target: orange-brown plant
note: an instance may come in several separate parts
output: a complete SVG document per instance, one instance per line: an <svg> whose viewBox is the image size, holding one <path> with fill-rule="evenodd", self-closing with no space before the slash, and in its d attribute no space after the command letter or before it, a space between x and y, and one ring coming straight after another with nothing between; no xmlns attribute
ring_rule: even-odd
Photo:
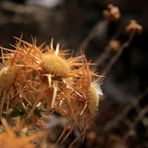
<svg viewBox="0 0 148 148"><path fill-rule="evenodd" d="M32 44L25 41L20 38L16 38L17 40L15 47L15 50L5 48L1 48L2 51L6 53L2 55L4 66L0 72L0 81L2 88L0 92L2 98L0 101L1 116L7 115L10 119L12 114L16 113L16 107L18 112L19 111L17 115L22 115L26 120L32 121L36 124L39 119L49 115L53 112L57 112L63 116L67 119L67 124L60 138L65 135L65 139L77 126L82 133L86 130L92 121L98 106L100 92L99 85L100 76L95 73L88 67L92 64L88 62L83 54L77 57L71 57L69 50L61 50L58 43L55 50L54 49L52 41L50 45L43 45L38 47L34 41ZM66 136L64 132L68 130L69 131ZM8 83L5 84L6 80Z"/></svg>

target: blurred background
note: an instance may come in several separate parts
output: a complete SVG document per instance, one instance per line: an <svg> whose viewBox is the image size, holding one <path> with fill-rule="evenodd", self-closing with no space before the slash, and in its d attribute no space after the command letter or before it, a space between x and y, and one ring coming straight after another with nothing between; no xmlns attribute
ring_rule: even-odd
<svg viewBox="0 0 148 148"><path fill-rule="evenodd" d="M103 81L101 87L104 95L101 99L99 109L95 119L94 124L86 133L86 137L83 143L81 141L76 143L75 147L97 148L144 148L148 147L148 130L147 132L148 124L147 114L148 115L147 95L148 57L148 14L148 0L138 0L64 0L0 0L0 46L11 48L10 44L14 44L15 42L14 36L19 37L22 33L24 40L31 42L31 37L37 37L37 46L44 42L49 43L52 37L56 43L59 42L63 48L71 49L74 54L78 54L80 50L84 50L87 58L93 62L97 62L98 65L96 69L99 74L101 74L107 66L109 62L117 53L115 52L111 52L104 61L98 61L101 54L105 52L106 47L113 36L117 34L119 41L124 43L128 39L128 35L124 31L125 26L128 24L129 20L134 19L143 26L143 31L140 35L135 35L129 46L125 48L122 54L110 69L108 74ZM112 3L120 8L122 16L118 22L107 22L103 16L102 13L109 3ZM65 147L75 138L77 134L73 133L64 144L58 147Z"/></svg>

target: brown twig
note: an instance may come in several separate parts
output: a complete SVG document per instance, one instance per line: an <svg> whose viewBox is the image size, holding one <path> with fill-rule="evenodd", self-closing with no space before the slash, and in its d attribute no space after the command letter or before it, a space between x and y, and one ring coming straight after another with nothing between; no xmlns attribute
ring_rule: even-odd
<svg viewBox="0 0 148 148"><path fill-rule="evenodd" d="M109 74L110 71L113 66L117 61L119 57L120 57L123 52L123 50L129 46L134 37L135 33L134 31L132 32L131 32L128 39L124 44L120 46L119 50L116 54L111 60L108 64L109 65L105 66L105 70L104 68L103 73L106 73L106 75Z"/></svg>
<svg viewBox="0 0 148 148"><path fill-rule="evenodd" d="M125 121L124 119L132 108L133 108L133 106L131 103L129 104L125 107L123 111L116 115L115 118L114 118L109 122L105 125L104 129L106 130L104 131L107 131L117 125L119 122L120 121L122 120ZM134 99L131 100L135 100L135 106L137 106L142 98L147 95L148 91L148 87L147 87L144 92L142 92L139 96Z"/></svg>
<svg viewBox="0 0 148 148"><path fill-rule="evenodd" d="M82 42L79 48L81 51L85 51L87 48L89 44L92 39L98 36L101 36L103 33L105 29L106 28L108 28L106 26L108 25L108 21L107 20L103 20L103 21L97 23L90 32L87 36L86 38L85 36L85 38ZM78 55L80 51L77 51L76 55Z"/></svg>

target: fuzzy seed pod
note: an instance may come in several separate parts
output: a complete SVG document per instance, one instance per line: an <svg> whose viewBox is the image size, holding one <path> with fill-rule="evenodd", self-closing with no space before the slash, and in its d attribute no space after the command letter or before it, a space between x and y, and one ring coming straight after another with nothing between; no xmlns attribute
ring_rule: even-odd
<svg viewBox="0 0 148 148"><path fill-rule="evenodd" d="M99 103L99 95L102 95L102 93L100 89L101 88L97 88L100 87L95 83L92 82L89 87L87 93L88 101L88 105L89 109L92 114L98 109Z"/></svg>
<svg viewBox="0 0 148 148"><path fill-rule="evenodd" d="M12 83L13 85L13 83L15 80L16 71L13 67L9 66L5 66L7 67L2 68L0 72L0 88L3 89L8 88Z"/></svg>
<svg viewBox="0 0 148 148"><path fill-rule="evenodd" d="M53 54L43 54L41 58L42 59L41 62L42 68L48 73L53 74L60 77L64 77L67 76L68 72L69 74L70 68L68 64L64 59L64 58L59 57L61 56L57 56Z"/></svg>

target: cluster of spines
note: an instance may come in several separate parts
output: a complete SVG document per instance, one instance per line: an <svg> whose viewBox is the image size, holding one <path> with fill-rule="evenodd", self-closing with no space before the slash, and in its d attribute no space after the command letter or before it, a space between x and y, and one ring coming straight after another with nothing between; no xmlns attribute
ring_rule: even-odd
<svg viewBox="0 0 148 148"><path fill-rule="evenodd" d="M89 67L91 64L88 62L83 54L77 57L71 57L68 50L61 50L58 43L54 51L53 42L51 42L50 46L44 45L38 47L34 41L32 44L25 41L20 38L16 38L17 40L15 47L15 50L5 48L1 48L2 53L1 57L3 61L0 71L0 116L6 117L6 116L10 117L15 108L22 113L25 118L30 120L39 119L36 116L37 109L39 108L43 111L39 115L49 115L50 111L55 111L62 115L66 117L71 125L71 131L76 125L81 129L87 128L91 120L91 119L98 107L99 97L100 93L98 81L100 77L92 71L91 71Z"/></svg>

